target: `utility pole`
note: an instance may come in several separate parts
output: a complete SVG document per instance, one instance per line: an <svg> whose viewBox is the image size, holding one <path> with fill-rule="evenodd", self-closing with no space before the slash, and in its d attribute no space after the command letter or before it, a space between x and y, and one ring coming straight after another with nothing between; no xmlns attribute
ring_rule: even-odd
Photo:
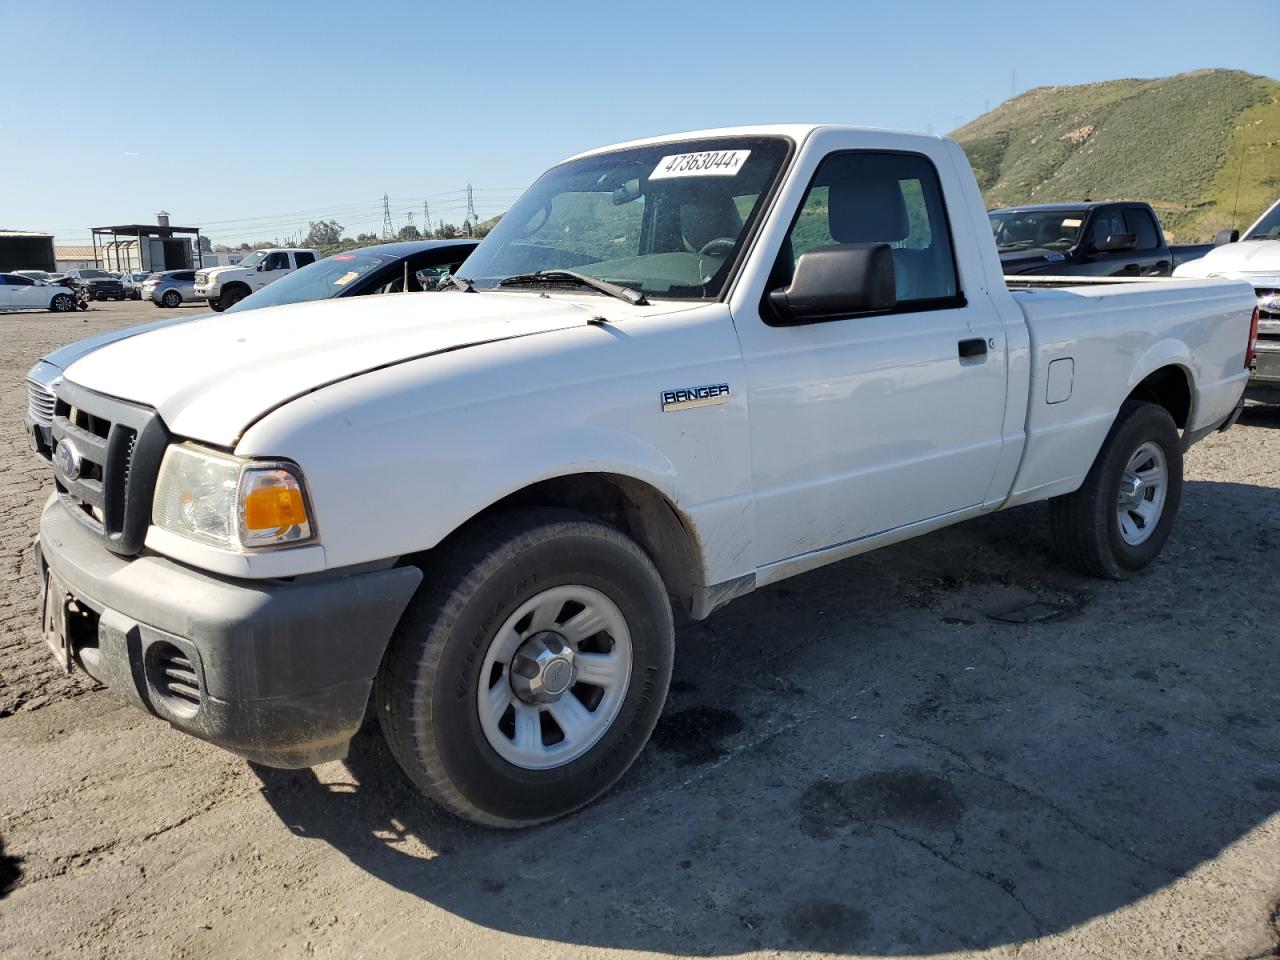
<svg viewBox="0 0 1280 960"><path fill-rule="evenodd" d="M429 203L424 200L423 207L423 213L424 235L430 236L429 235L431 231L429 212Z"/></svg>
<svg viewBox="0 0 1280 960"><path fill-rule="evenodd" d="M388 195L384 192L383 201L384 214L383 227L383 239L390 239L394 232L394 228L390 212Z"/></svg>

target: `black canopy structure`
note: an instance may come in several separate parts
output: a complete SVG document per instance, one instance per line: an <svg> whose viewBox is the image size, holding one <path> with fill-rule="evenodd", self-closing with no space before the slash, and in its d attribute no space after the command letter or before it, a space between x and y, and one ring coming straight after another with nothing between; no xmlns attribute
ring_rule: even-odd
<svg viewBox="0 0 1280 960"><path fill-rule="evenodd" d="M168 225L167 215L162 215L160 224L124 224L91 228L95 260L106 269L124 271L137 269L157 272L203 266L203 255L199 248L200 228Z"/></svg>

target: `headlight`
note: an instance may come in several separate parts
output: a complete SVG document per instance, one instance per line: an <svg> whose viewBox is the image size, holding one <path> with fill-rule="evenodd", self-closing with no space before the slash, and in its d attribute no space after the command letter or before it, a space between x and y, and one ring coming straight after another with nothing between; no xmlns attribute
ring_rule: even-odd
<svg viewBox="0 0 1280 960"><path fill-rule="evenodd" d="M295 465L283 462L247 460L192 444L179 444L168 447L159 472L153 506L152 522L162 528L218 547L239 550L303 543L314 539L314 524L300 471Z"/></svg>

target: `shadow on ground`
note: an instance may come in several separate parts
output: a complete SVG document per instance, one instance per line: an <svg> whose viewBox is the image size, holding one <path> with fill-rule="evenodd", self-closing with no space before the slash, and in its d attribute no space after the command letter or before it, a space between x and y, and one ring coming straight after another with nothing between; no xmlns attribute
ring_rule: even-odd
<svg viewBox="0 0 1280 960"><path fill-rule="evenodd" d="M898 955L991 947L1062 931L1133 903L1185 875L1280 809L1274 645L1255 598L1278 582L1280 490L1235 484L1188 483L1178 529L1158 567L1127 584L1100 583L1065 572L1048 553L1041 507L1014 510L808 575L744 598L710 620L681 629L673 694L656 737L632 773L604 800L566 820L520 833L494 833L457 823L414 792L370 727L356 739L344 771L258 770L266 800L295 834L328 843L376 878L476 923L523 936L656 953L731 953L768 947ZM1029 605L1050 614L1016 623L990 617Z"/></svg>

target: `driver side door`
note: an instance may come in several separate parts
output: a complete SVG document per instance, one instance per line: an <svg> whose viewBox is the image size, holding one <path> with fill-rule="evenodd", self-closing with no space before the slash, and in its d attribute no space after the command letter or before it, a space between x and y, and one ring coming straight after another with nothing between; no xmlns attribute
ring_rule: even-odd
<svg viewBox="0 0 1280 960"><path fill-rule="evenodd" d="M253 280L253 289L260 289L290 271L289 253L277 251L269 254L254 273Z"/></svg>

